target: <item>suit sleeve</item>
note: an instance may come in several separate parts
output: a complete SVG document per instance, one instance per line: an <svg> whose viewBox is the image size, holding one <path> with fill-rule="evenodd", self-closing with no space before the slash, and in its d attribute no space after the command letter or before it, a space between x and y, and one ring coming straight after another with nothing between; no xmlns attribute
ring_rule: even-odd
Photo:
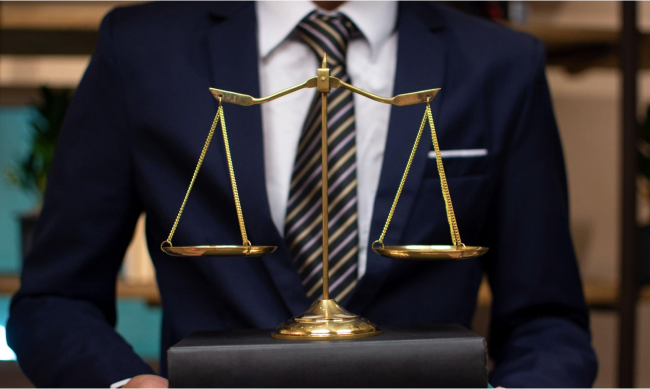
<svg viewBox="0 0 650 389"><path fill-rule="evenodd" d="M59 137L44 203L31 250L24 263L20 289L12 302L8 324L8 342L17 355L19 364L32 383L40 387L108 387L114 382L140 374L153 374L153 370L135 354L131 346L113 330L116 322L115 295L116 277L142 207L136 194L130 147L127 109L117 64L112 45L112 13L102 21L96 50L71 103Z"/></svg>
<svg viewBox="0 0 650 389"><path fill-rule="evenodd" d="M492 219L490 228L492 251L487 259L487 271L493 295L492 318L490 332L490 353L496 364L490 378L491 385L509 387L591 387L595 378L598 363L591 345L588 315L570 233L566 176L561 146L545 75L545 57L543 45L537 40L529 84L526 85L525 98L518 122L506 148L496 196L491 212Z"/></svg>

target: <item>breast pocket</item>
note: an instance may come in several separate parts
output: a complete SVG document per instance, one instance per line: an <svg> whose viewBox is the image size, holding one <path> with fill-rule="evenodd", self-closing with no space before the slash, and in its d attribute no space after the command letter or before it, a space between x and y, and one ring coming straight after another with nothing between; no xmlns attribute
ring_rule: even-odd
<svg viewBox="0 0 650 389"><path fill-rule="evenodd" d="M484 148L479 149L468 149L446 150L440 150L445 173L447 177L456 177L479 176L486 174L488 169L488 150ZM427 164L425 170L425 178L438 178L438 173L436 160L438 157L434 151L430 151L428 155Z"/></svg>

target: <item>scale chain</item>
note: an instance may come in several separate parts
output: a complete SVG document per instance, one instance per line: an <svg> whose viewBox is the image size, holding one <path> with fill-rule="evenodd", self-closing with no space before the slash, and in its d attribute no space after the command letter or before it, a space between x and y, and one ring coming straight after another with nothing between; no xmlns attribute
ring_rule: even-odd
<svg viewBox="0 0 650 389"><path fill-rule="evenodd" d="M430 105L427 103L425 116L428 117L431 130L433 146L436 154L436 162L441 184L446 210L449 225L452 239L454 245L463 245L461 241L456 219L454 211L443 165L442 157L440 151L432 115Z"/></svg>
<svg viewBox="0 0 650 389"><path fill-rule="evenodd" d="M426 112L420 127L413 147L408 160L406 168L404 172L401 180L395 197L390 210L385 224L381 234L379 240L374 243L381 243L383 246L383 241L385 237L388 227L391 221L402 191L407 177L411 167L418 145L420 141L423 130L426 123Z"/></svg>
<svg viewBox="0 0 650 389"><path fill-rule="evenodd" d="M433 145L436 155L436 162L441 184L443 198L445 202L446 212L451 234L452 241L455 246L464 246L461 240L451 199L441 157L436 133L430 106L429 101L427 97L427 104L424 115L414 145L412 149L403 175L383 229L379 239L372 244L373 248L378 243L383 248L383 242L401 194L423 132L424 127L428 119L431 131Z"/></svg>
<svg viewBox="0 0 650 389"><path fill-rule="evenodd" d="M178 213L168 237L161 245L161 249L166 242L171 248L172 244L171 242L175 233L187 202L192 189L195 182L212 139L217 125L220 120L228 164L230 178L234 197L239 224L244 246L251 247L251 242L248 240L244 222L242 209L238 193L230 150L222 104L220 99L220 104L205 142L188 188Z"/></svg>
<svg viewBox="0 0 650 389"><path fill-rule="evenodd" d="M220 116L222 130L228 165L231 183L234 197L239 224L242 237L243 245L251 247L251 243L248 239L244 222L243 214L238 192L229 144L226 128L226 124L220 98L220 107L218 113Z"/></svg>

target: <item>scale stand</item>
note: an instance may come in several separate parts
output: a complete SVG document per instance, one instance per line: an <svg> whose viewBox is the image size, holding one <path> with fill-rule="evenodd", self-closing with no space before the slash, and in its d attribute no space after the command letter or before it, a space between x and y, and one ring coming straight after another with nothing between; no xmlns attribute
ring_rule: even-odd
<svg viewBox="0 0 650 389"><path fill-rule="evenodd" d="M331 88L343 88L378 102L399 106L426 103L425 113L406 167L381 235L372 245L373 251L385 257L400 259L438 260L471 258L480 256L487 252L488 248L477 246L467 246L461 242L439 148L429 102L440 92L439 88L398 95L392 98L381 97L346 83L330 75L325 54L317 75L302 83L266 97L259 98L218 89L210 88L211 93L219 102L219 107L180 209L167 239L161 243L161 250L169 255L182 257L201 256L232 257L254 257L269 254L276 250L277 246L254 246L247 237L241 204L239 198L230 151L222 103L229 103L244 106L263 104L305 88L316 88L322 98L321 122L322 190L322 259L323 299L316 301L306 312L283 323L271 334L272 338L295 340L325 340L354 339L382 335L382 330L368 320L345 310L334 300L329 298L328 229L328 157L327 96ZM216 128L220 121L232 187L242 239L242 245L222 245L173 247L172 239ZM438 171L453 245L415 245L385 246L383 241L391 221L427 121L429 122Z"/></svg>

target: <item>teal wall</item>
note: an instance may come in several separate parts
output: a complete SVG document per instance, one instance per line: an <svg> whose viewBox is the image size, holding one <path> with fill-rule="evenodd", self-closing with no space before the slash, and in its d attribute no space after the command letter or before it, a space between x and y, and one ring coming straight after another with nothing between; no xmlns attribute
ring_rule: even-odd
<svg viewBox="0 0 650 389"><path fill-rule="evenodd" d="M33 108L27 107L0 107L0 248L0 274L16 274L20 273L21 253L20 226L19 219L20 215L33 209L38 204L38 199L35 195L29 194L11 185L7 179L7 172L21 161L29 151L32 130L29 123L37 114Z"/></svg>
<svg viewBox="0 0 650 389"><path fill-rule="evenodd" d="M0 107L0 274L19 274L21 266L21 241L19 217L23 213L32 210L38 203L37 197L26 193L10 185L6 177L7 171L25 156L29 150L32 131L29 123L37 114L32 107ZM133 347L140 356L146 359L157 359L159 354L161 323L161 309L157 307L150 307L142 300L121 299L117 304L118 319L117 330ZM10 295L0 295L0 360L14 359L15 357L7 346L3 334L9 314Z"/></svg>
<svg viewBox="0 0 650 389"><path fill-rule="evenodd" d="M118 317L117 330L142 358L150 360L154 359L158 359L160 350L161 326L161 321L162 313L160 307L149 307L143 300L132 300L122 299L118 302L117 313Z"/></svg>
<svg viewBox="0 0 650 389"><path fill-rule="evenodd" d="M149 307L145 302L138 300L131 300L121 299L117 305L117 313L118 317L117 330L120 334L134 349L136 353L146 360L157 360L159 356L159 352L161 331L161 309L158 307ZM0 336L4 334L9 313L10 296L4 295L0 295ZM15 355L8 346L5 339L1 337L0 338L0 360L15 360Z"/></svg>

